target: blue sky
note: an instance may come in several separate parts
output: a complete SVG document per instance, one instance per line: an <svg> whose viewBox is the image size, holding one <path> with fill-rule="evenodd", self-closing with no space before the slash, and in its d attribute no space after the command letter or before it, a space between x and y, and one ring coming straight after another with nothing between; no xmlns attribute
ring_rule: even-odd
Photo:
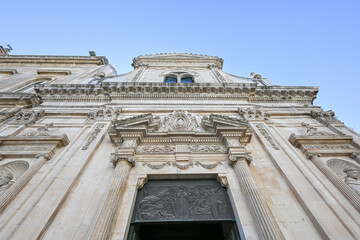
<svg viewBox="0 0 360 240"><path fill-rule="evenodd" d="M131 59L139 55L166 52L176 52L195 53L218 56L224 58L224 70L235 75L247 76L253 71L261 74L276 84L283 85L320 86L320 91L315 102L326 110L332 109L338 118L356 131L360 131L360 118L359 105L360 85L359 81L360 69L360 0L348 1L317 0L309 1L204 1L200 0L164 1L66 1L1 1L2 10L0 15L1 29L0 45L9 44L14 48L12 54L57 55L88 55L88 50L94 50L99 55L107 56L110 61L120 73L131 71Z"/></svg>

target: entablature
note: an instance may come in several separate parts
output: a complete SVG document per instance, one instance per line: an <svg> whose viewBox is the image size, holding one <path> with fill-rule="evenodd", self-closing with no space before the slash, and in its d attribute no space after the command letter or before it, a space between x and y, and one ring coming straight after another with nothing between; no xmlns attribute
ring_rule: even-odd
<svg viewBox="0 0 360 240"><path fill-rule="evenodd" d="M169 99L173 98L188 99L241 99L250 102L306 102L311 104L316 97L318 91L318 87L295 87L271 86L262 87L255 84L247 84L229 83L223 84L213 83L157 83L135 82L127 82L123 83L104 83L95 85L89 84L55 84L35 85L35 90L37 94L41 95L44 99L52 101L66 100L75 101L102 101L106 100L110 101L118 99L132 99L136 98L147 99Z"/></svg>

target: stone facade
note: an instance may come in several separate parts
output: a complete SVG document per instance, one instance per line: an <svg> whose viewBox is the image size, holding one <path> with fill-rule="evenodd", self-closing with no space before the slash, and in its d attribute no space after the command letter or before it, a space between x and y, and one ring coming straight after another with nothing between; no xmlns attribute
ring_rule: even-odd
<svg viewBox="0 0 360 240"><path fill-rule="evenodd" d="M275 85L258 74L252 73L250 77L239 77L224 72L222 58L191 54L163 54L140 56L133 60L134 71L118 75L105 57L51 56L31 56L11 55L1 47L0 62L0 159L0 239L128 239L138 192L149 182L157 180L216 179L227 192L238 231L242 239L360 239L360 136L337 119L332 111L325 111L312 104L318 92L317 87L295 87ZM176 83L163 82L169 76L174 76ZM192 82L180 83L183 76L192 78Z"/></svg>

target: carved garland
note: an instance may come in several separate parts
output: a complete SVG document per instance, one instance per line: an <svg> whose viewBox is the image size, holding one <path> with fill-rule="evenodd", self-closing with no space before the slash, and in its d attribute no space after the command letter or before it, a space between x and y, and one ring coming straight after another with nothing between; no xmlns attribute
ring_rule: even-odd
<svg viewBox="0 0 360 240"><path fill-rule="evenodd" d="M223 165L222 164L221 162L209 163L201 163L203 162L196 161L194 165L193 161L185 164L180 164L176 162L166 162L158 164L155 164L144 162L143 165L155 170L161 169L166 166L173 166L179 169L184 170L195 165L198 166L200 166L205 169L211 169L215 168L219 165Z"/></svg>

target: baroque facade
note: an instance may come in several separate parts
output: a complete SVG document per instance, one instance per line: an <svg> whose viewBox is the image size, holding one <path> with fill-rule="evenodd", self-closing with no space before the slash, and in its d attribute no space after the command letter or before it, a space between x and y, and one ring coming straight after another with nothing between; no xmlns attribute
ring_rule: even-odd
<svg viewBox="0 0 360 240"><path fill-rule="evenodd" d="M252 73L249 77L239 77L222 71L223 62L222 58L192 54L159 54L134 57L132 72L118 75L105 57L89 56L36 56L10 55L9 50L0 46L0 99L1 103L0 130L0 239L125 239L138 240L163 239L360 239L360 136L337 119L332 111L326 111L312 104L318 92L318 87L292 87L275 85L259 74Z"/></svg>

